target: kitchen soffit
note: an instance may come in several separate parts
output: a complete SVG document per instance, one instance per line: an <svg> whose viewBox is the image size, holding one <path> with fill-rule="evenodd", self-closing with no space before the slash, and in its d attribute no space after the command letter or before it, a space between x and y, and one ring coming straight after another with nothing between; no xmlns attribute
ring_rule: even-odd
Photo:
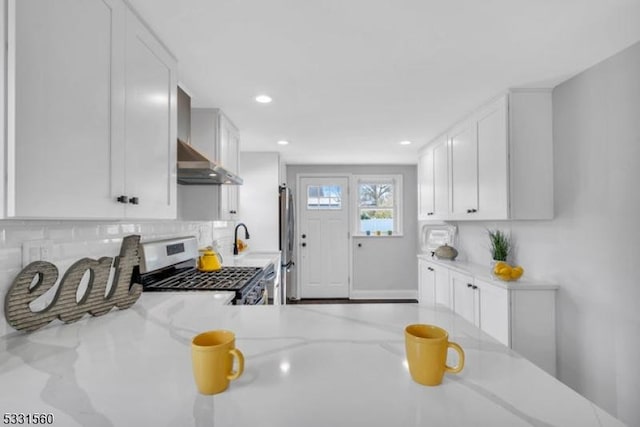
<svg viewBox="0 0 640 427"><path fill-rule="evenodd" d="M363 0L310 2L272 1L229 2L194 0L128 0L179 59L180 79L192 91L194 107L221 107L241 128L243 150L272 151L276 140L285 139L296 142L279 150L287 163L416 163L416 150L466 113L509 87L550 87L640 40L640 0L564 0L552 2L501 0L490 2L459 0L444 2ZM256 104L254 97L260 93L269 93L275 101L267 105ZM397 140L414 140L410 147L398 147Z"/></svg>

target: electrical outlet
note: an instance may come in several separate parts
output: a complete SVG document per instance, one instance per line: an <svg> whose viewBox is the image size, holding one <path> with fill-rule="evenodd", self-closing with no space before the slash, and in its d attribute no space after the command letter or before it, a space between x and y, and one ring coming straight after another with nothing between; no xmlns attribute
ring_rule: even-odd
<svg viewBox="0 0 640 427"><path fill-rule="evenodd" d="M46 260L50 260L52 252L53 241L49 240L43 240L24 241L22 245L22 268L35 261Z"/></svg>

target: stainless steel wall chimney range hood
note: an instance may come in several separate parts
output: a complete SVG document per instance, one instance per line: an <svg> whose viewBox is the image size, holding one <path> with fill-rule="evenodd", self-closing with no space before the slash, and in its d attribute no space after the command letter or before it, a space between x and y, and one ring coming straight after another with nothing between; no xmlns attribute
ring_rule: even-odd
<svg viewBox="0 0 640 427"><path fill-rule="evenodd" d="M236 175L228 171L199 152L189 144L191 133L191 99L187 93L178 86L177 94L178 102L177 123L178 121L177 131L178 135L177 152L177 183L184 185L211 185L232 184L239 185L243 183L242 179Z"/></svg>
<svg viewBox="0 0 640 427"><path fill-rule="evenodd" d="M228 171L216 163L210 160L190 145L183 141L178 139L177 149L178 183L184 185L219 185L223 184L240 185L243 183L242 178Z"/></svg>

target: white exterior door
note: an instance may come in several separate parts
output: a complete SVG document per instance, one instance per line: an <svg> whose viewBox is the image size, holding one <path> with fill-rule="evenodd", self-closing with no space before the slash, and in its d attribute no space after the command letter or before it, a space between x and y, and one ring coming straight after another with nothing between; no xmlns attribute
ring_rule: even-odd
<svg viewBox="0 0 640 427"><path fill-rule="evenodd" d="M300 298L347 298L349 294L349 254L348 177L305 177L300 180L298 195L300 202L300 223L298 235L300 266Z"/></svg>

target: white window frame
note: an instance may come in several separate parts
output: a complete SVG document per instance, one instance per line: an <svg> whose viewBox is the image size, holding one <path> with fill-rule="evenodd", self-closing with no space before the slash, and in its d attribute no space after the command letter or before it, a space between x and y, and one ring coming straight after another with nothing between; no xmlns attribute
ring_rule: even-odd
<svg viewBox="0 0 640 427"><path fill-rule="evenodd" d="M354 236L363 237L399 237L403 236L403 178L402 174L381 174L377 175L352 175L351 189L353 189L352 206L352 232ZM393 192L394 196L393 207L394 229L391 236L384 234L380 236L373 235L368 236L360 231L360 183L384 184L389 183L394 185Z"/></svg>

